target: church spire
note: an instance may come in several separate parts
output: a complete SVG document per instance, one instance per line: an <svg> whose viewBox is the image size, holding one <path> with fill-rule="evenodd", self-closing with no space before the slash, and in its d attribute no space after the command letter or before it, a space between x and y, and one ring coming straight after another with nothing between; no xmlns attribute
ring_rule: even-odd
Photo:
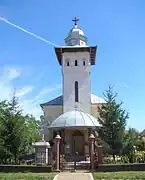
<svg viewBox="0 0 145 180"><path fill-rule="evenodd" d="M87 39L84 34L83 30L78 27L78 23L79 19L76 17L72 20L74 23L74 24L73 28L69 31L68 35L65 39L65 42L67 46L86 46L87 44Z"/></svg>

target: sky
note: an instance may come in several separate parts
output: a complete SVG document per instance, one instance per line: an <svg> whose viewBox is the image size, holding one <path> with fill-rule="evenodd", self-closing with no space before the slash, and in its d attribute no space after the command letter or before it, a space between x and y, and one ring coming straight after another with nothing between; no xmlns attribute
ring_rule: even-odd
<svg viewBox="0 0 145 180"><path fill-rule="evenodd" d="M61 1L57 0L18 0L0 0L0 16L21 27L59 46L65 45L64 39L73 25L72 19L76 16L80 19L79 23L79 27L83 29L88 41L89 45L98 45L97 54L96 65L91 68L91 74L92 92L98 96L103 98L103 91L107 89L109 84L114 86L114 91L118 93L118 102L123 100L125 109L131 114L126 127L132 127L141 130L145 129L145 112L144 108L145 90L145 80L144 82L145 73L145 0L91 0L93 1L75 0L71 1L65 0ZM61 68L56 58L54 51L54 45L47 43L0 20L0 100L10 99L14 91L19 98L20 103L25 113L31 113L38 119L42 112L39 104L48 101L62 93L62 79Z"/></svg>

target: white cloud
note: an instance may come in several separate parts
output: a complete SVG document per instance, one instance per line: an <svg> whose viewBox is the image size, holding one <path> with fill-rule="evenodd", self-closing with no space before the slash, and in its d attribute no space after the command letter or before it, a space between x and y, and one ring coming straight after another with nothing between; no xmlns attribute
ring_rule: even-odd
<svg viewBox="0 0 145 180"><path fill-rule="evenodd" d="M12 79L13 80L21 76L21 72L22 72L20 68L19 69L13 68L4 68L4 70L1 76L0 77L0 100L9 100L11 98L11 94L14 90L12 83Z"/></svg>
<svg viewBox="0 0 145 180"><path fill-rule="evenodd" d="M42 114L42 111L40 107L40 104L44 102L44 100L43 96L45 96L45 95L56 91L60 89L61 89L62 85L60 84L58 85L53 86L55 87L51 87L43 88L34 98L25 100L21 102L22 106L23 110L24 108L24 113L29 113L35 115L36 118L39 119L41 114Z"/></svg>
<svg viewBox="0 0 145 180"><path fill-rule="evenodd" d="M32 115L36 117L34 118L40 119L40 115L42 114L42 111L39 104L40 104L39 101L27 100L23 100L25 101L20 101L21 107L23 109L23 113L26 114L32 114Z"/></svg>
<svg viewBox="0 0 145 180"><path fill-rule="evenodd" d="M44 88L40 91L39 95L43 95L57 90L61 89L62 85L60 84L58 85L57 85L54 87L50 87Z"/></svg>
<svg viewBox="0 0 145 180"><path fill-rule="evenodd" d="M123 87L125 88L129 88L129 85L125 83L123 83Z"/></svg>
<svg viewBox="0 0 145 180"><path fill-rule="evenodd" d="M130 87L126 82L120 81L117 85L126 89L128 89Z"/></svg>
<svg viewBox="0 0 145 180"><path fill-rule="evenodd" d="M20 89L16 89L16 96L18 96L20 98L28 94L29 93L31 93L34 89L34 87L32 86L26 86Z"/></svg>
<svg viewBox="0 0 145 180"><path fill-rule="evenodd" d="M20 68L13 68L5 67L1 78L6 80L9 81L13 80L21 76L22 72L22 69Z"/></svg>
<svg viewBox="0 0 145 180"><path fill-rule="evenodd" d="M10 100L14 92L15 92L16 96L19 97L19 102L23 110L23 113L26 114L28 113L33 115L37 118L39 119L39 118L42 113L42 111L40 107L40 104L45 101L45 96L46 94L54 92L60 89L61 89L61 84L57 85L56 85L53 87L46 87L44 88L38 93L37 94L33 93L36 88L34 86L30 85L25 85L21 88L18 88L14 86L13 81L18 78L21 78L22 74L22 69L20 68L11 68L7 67L9 68L4 68L2 75L0 77L0 101L5 100ZM31 92L31 98L28 96Z"/></svg>
<svg viewBox="0 0 145 180"><path fill-rule="evenodd" d="M22 73L21 69L9 68L8 71L8 78L11 80L18 78L21 74Z"/></svg>

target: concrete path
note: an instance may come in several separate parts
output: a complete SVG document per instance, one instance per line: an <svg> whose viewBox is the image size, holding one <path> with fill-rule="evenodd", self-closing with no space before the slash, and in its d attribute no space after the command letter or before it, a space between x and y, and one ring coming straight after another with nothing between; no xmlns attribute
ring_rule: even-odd
<svg viewBox="0 0 145 180"><path fill-rule="evenodd" d="M60 173L57 175L56 176L54 179L55 180L94 180L92 174L90 173L85 173L81 172L77 173L78 172L75 173L64 172Z"/></svg>

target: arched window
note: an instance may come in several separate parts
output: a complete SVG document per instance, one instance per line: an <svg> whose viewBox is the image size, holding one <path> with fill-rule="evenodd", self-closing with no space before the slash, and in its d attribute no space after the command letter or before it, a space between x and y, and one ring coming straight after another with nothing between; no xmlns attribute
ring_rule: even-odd
<svg viewBox="0 0 145 180"><path fill-rule="evenodd" d="M66 65L69 66L69 61L67 61Z"/></svg>
<svg viewBox="0 0 145 180"><path fill-rule="evenodd" d="M65 66L69 66L70 65L68 57L65 61Z"/></svg>
<svg viewBox="0 0 145 180"><path fill-rule="evenodd" d="M75 81L75 102L78 102L79 101L78 88L78 81Z"/></svg>
<svg viewBox="0 0 145 180"><path fill-rule="evenodd" d="M85 61L83 61L83 65L85 66Z"/></svg>
<svg viewBox="0 0 145 180"><path fill-rule="evenodd" d="M75 66L78 66L78 63L76 59L75 62Z"/></svg>

